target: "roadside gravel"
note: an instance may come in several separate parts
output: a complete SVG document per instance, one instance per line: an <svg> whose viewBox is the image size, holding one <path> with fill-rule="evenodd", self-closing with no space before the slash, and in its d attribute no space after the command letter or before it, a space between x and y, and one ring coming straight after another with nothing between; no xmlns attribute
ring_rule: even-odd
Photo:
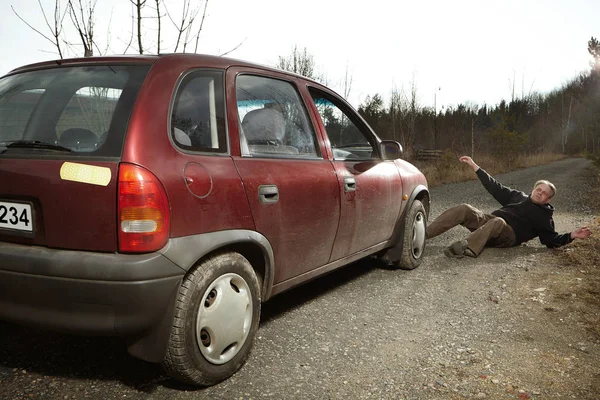
<svg viewBox="0 0 600 400"><path fill-rule="evenodd" d="M85 338L56 334L0 323L0 399L285 399L539 399L596 399L600 397L600 337L590 324L599 324L600 311L596 305L583 301L582 285L600 269L598 265L562 265L554 252L540 245L537 240L514 249L486 249L479 258L447 259L442 252L445 245L466 235L460 226L430 241L424 263L415 271L392 271L371 259L358 262L299 288L279 296L264 305L258 337L248 362L234 377L218 385L201 390L181 386L166 377L158 367L129 357L121 339ZM535 181L546 177L557 185L558 193L553 200L557 230L566 233L597 218L588 204L592 183L587 159L569 159L548 165L515 171L496 177L504 184L528 192ZM447 207L466 202L489 212L497 206L477 181L439 186L432 190L432 219Z"/></svg>

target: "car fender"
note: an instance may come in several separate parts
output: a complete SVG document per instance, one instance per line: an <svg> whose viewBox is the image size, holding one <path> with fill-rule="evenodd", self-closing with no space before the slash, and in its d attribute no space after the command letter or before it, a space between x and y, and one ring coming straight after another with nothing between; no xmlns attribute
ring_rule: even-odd
<svg viewBox="0 0 600 400"><path fill-rule="evenodd" d="M404 219L406 214L410 208L413 202L418 198L423 204L428 214L429 212L430 204L428 188L425 185L419 184L412 191L406 202L406 204L401 213L398 219L394 234L395 240L402 236L403 231L405 223Z"/></svg>
<svg viewBox="0 0 600 400"><path fill-rule="evenodd" d="M170 239L168 243L164 248L160 250L160 253L187 272L191 268L201 259L207 255L219 249L227 247L235 249L235 245L246 244L252 244L256 246L261 250L264 261L264 269L262 283L261 297L264 302L270 297L273 284L274 274L274 253L271 245L267 238L256 231L240 229L234 230L227 230L194 235L183 237Z"/></svg>

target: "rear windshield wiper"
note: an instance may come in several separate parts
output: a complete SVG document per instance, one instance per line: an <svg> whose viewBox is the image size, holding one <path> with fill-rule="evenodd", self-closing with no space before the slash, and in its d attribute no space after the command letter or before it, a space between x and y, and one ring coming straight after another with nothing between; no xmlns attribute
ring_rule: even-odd
<svg viewBox="0 0 600 400"><path fill-rule="evenodd" d="M0 142L0 149L1 151L3 146L5 149L14 148L26 148L31 149L50 150L66 152L70 152L73 151L69 148L62 146L37 140L17 140L19 141L4 142Z"/></svg>

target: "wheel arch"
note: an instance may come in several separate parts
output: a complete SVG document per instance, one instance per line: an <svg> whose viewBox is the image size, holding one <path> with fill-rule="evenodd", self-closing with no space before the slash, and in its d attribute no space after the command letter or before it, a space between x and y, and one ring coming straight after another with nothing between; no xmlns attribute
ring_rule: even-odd
<svg viewBox="0 0 600 400"><path fill-rule="evenodd" d="M229 230L170 239L165 247L159 251L164 256L180 267L187 274L194 266L216 253L231 251L239 253L249 261L259 280L261 303L270 298L273 285L274 269L274 259L273 250L269 241L264 236L257 232L248 230ZM151 362L162 362L165 354L170 333L170 328L174 313L176 292L174 292L172 303L169 307L170 312L166 312L158 324L140 336L131 338L128 347L128 352L134 357Z"/></svg>
<svg viewBox="0 0 600 400"><path fill-rule="evenodd" d="M425 185L421 184L415 187L406 201L406 203L401 212L396 223L396 226L394 230L394 233L390 241L393 245L397 245L399 240L402 236L404 230L405 224L405 216L415 200L419 200L423 205L426 211L428 217L430 210L430 194L428 189Z"/></svg>
<svg viewBox="0 0 600 400"><path fill-rule="evenodd" d="M273 285L274 273L274 255L272 247L267 238L258 232L247 230L227 230L171 239L168 245L161 250L162 254L187 272L204 259L216 253L227 251L238 252L250 262L259 280L261 289L261 301L265 301L270 298Z"/></svg>
<svg viewBox="0 0 600 400"><path fill-rule="evenodd" d="M413 200L418 200L422 203L425 208L428 217L430 210L430 194L428 188L424 185L418 185L412 192L410 197L404 210L400 218L401 221L411 204L415 201Z"/></svg>

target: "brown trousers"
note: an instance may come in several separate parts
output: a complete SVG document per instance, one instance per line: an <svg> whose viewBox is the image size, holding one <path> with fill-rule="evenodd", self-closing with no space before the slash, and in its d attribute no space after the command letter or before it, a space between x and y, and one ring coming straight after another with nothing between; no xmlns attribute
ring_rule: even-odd
<svg viewBox="0 0 600 400"><path fill-rule="evenodd" d="M427 227L426 234L426 238L432 238L460 224L468 229L472 232L467 239L468 247L476 256L480 254L485 246L494 247L510 247L514 245L516 240L513 229L501 218L490 214L486 214L468 204L461 204L445 211L439 216Z"/></svg>

